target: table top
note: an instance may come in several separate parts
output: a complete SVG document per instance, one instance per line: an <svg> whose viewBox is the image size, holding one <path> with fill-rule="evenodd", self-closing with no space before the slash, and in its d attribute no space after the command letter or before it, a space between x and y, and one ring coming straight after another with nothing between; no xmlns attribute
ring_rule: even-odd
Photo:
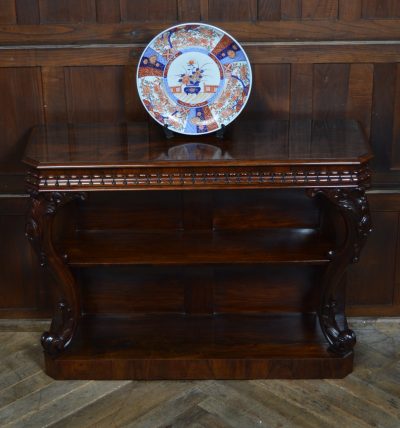
<svg viewBox="0 0 400 428"><path fill-rule="evenodd" d="M36 168L125 167L166 165L171 166L222 165L226 166L283 164L290 165L309 163L358 164L368 161L371 157L371 152L359 124L354 121L313 121L309 120L287 121L251 121L238 121L228 128L223 139L219 139L215 135L195 136L176 135L171 139L166 138L161 127L150 122L139 122L120 124L64 124L36 127L33 131L23 161L27 164Z"/></svg>
<svg viewBox="0 0 400 428"><path fill-rule="evenodd" d="M27 190L37 192L125 190L156 190L236 188L351 187L368 186L370 175L367 161L373 156L359 123L349 120L318 121L306 120L266 120L260 121L238 120L228 127L222 140L215 135L194 136L176 135L170 139L166 138L163 129L152 121L117 124L62 124L37 127L33 129L23 160L28 165Z"/></svg>

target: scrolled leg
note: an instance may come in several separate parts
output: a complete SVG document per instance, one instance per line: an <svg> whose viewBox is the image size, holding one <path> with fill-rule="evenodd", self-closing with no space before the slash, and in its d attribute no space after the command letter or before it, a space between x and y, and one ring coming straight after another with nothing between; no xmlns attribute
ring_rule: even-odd
<svg viewBox="0 0 400 428"><path fill-rule="evenodd" d="M58 210L69 202L78 199L85 200L86 194L82 193L63 193L59 192L41 193L31 193L31 205L26 224L26 235L39 257L41 266L47 266L54 275L58 294L56 307L50 330L42 335L41 343L45 351L51 355L55 355L68 347L76 331L81 313L81 305L76 281L64 258L59 255L54 247L52 233L53 220Z"/></svg>
<svg viewBox="0 0 400 428"><path fill-rule="evenodd" d="M338 211L342 217L346 228L344 241L337 248L333 248L328 254L331 260L323 276L320 305L318 313L321 329L329 344L329 350L340 355L345 355L351 352L356 342L356 335L348 326L345 311L344 295L341 291L343 276L349 264L358 262L361 251L371 230L371 222L368 202L363 188L335 188L331 189L314 189L309 192L309 196L322 198L329 203L330 209Z"/></svg>

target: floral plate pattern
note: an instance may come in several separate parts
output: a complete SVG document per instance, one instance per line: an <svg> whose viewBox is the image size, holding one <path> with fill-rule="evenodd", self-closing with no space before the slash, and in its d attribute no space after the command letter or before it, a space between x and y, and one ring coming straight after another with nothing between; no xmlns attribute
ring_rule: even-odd
<svg viewBox="0 0 400 428"><path fill-rule="evenodd" d="M194 23L177 25L166 30L155 37L145 49L140 59L137 72L137 85L140 98L147 111L157 122L175 132L188 135L199 135L216 131L234 120L244 108L250 94L252 79L250 63L243 49L237 41L221 29L210 25Z"/></svg>

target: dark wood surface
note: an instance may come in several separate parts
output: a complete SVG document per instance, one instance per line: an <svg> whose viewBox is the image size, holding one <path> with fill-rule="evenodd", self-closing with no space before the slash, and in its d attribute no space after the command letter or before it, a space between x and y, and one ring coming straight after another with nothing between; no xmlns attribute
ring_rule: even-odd
<svg viewBox="0 0 400 428"><path fill-rule="evenodd" d="M349 354L343 358L331 354L326 349L314 315L277 315L273 316L259 315L192 316L178 315L151 317L141 316L128 319L89 317L83 319L78 337L71 349L57 359L46 356L46 372L57 379L198 379L315 378L339 378L351 373L353 356Z"/></svg>
<svg viewBox="0 0 400 428"><path fill-rule="evenodd" d="M58 9L48 1L30 0L3 0L0 13L0 129L2 137L0 145L0 196L6 220L0 223L2 236L14 236L19 248L5 244L3 252L11 258L14 272L35 271L29 249L19 226L24 207L16 215L14 208L21 196L26 196L23 177L24 167L20 161L31 127L38 123L146 120L146 113L139 102L135 85L136 63L144 46L158 32L177 22L188 21L205 21L222 27L243 43L252 63L254 81L252 96L243 115L260 115L266 118L350 118L359 120L373 147L375 159L372 165L374 188L380 191L371 201L376 235L387 231L386 217L379 214L388 200L391 204L392 241L398 241L397 215L399 195L387 196L386 190L397 191L400 183L399 164L400 96L399 11L397 2L389 0L343 0L325 1L247 0L231 3L227 14L227 1L183 0L176 2L153 1L151 13L147 3L142 5L133 0L98 0L90 2L61 1ZM367 245L371 260L381 259L381 266L361 261L364 276L355 268L353 278L352 313L359 315L400 315L400 283L397 278L399 245L393 258L380 257L386 251L380 239L373 239ZM26 317L49 313L51 297L43 291L42 282L35 274L19 286L28 292L24 296L7 282L1 282L1 316ZM384 285L387 304L376 304L377 284ZM375 273L380 271L386 274L378 278Z"/></svg>
<svg viewBox="0 0 400 428"><path fill-rule="evenodd" d="M127 167L160 165L173 166L200 165L254 165L258 166L276 164L292 165L301 164L320 164L350 165L368 161L372 156L360 125L356 121L322 120L276 121L261 119L259 120L240 120L229 126L223 139L219 139L215 134L193 137L177 134L171 139L166 139L161 127L151 122L121 124L117 125L88 124L76 125L58 125L34 128L26 151L23 158L24 163L42 169L53 168L75 168L74 173L81 167Z"/></svg>
<svg viewBox="0 0 400 428"><path fill-rule="evenodd" d="M231 263L243 264L250 263L300 263L321 264L329 262L327 254L332 244L328 241L322 239L319 233L312 229L281 229L247 230L208 231L156 231L145 232L113 231L83 232L77 233L73 240L64 242L60 251L68 255L68 262L73 266L159 264L173 265ZM104 248L113 249L105 253Z"/></svg>
<svg viewBox="0 0 400 428"><path fill-rule="evenodd" d="M343 377L351 371L355 336L346 321L343 277L349 264L357 262L371 227L369 210L365 192L370 182L368 163L372 156L363 132L357 122L336 120L244 121L229 129L222 140L214 136L205 136L193 144L191 136L177 136L169 141L154 124L62 126L36 128L33 132L23 161L28 165L27 188L31 195L31 206L26 225L26 235L37 253L41 264L53 272L56 288L55 309L51 326L42 336L47 373L57 379L79 378L125 379L222 379ZM144 304L131 305L132 299L123 299L136 267L144 268L132 287ZM143 199L124 192L117 207L106 196L115 192L144 190L153 195ZM130 216L133 206L145 220L142 224ZM266 306L254 305L253 288ZM241 294L236 286L246 281L245 291ZM247 276L243 266L259 272ZM163 291L152 296L157 287ZM151 289L141 293L148 283Z"/></svg>

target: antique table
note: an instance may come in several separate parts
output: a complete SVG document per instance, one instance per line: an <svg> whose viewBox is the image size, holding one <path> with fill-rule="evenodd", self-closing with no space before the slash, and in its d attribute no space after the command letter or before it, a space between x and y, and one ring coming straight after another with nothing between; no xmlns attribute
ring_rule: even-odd
<svg viewBox="0 0 400 428"><path fill-rule="evenodd" d="M151 123L105 124L71 124L35 127L23 159L28 168L26 183L32 199L25 232L37 251L41 263L54 273L55 312L49 331L42 335L47 373L57 379L195 379L316 378L343 377L352 371L355 334L347 325L344 300L345 284L343 277L348 265L357 261L371 227L365 190L371 177L367 166L372 154L360 127L355 121L263 121L242 119L231 125L222 139L215 135L166 137L161 127Z"/></svg>

